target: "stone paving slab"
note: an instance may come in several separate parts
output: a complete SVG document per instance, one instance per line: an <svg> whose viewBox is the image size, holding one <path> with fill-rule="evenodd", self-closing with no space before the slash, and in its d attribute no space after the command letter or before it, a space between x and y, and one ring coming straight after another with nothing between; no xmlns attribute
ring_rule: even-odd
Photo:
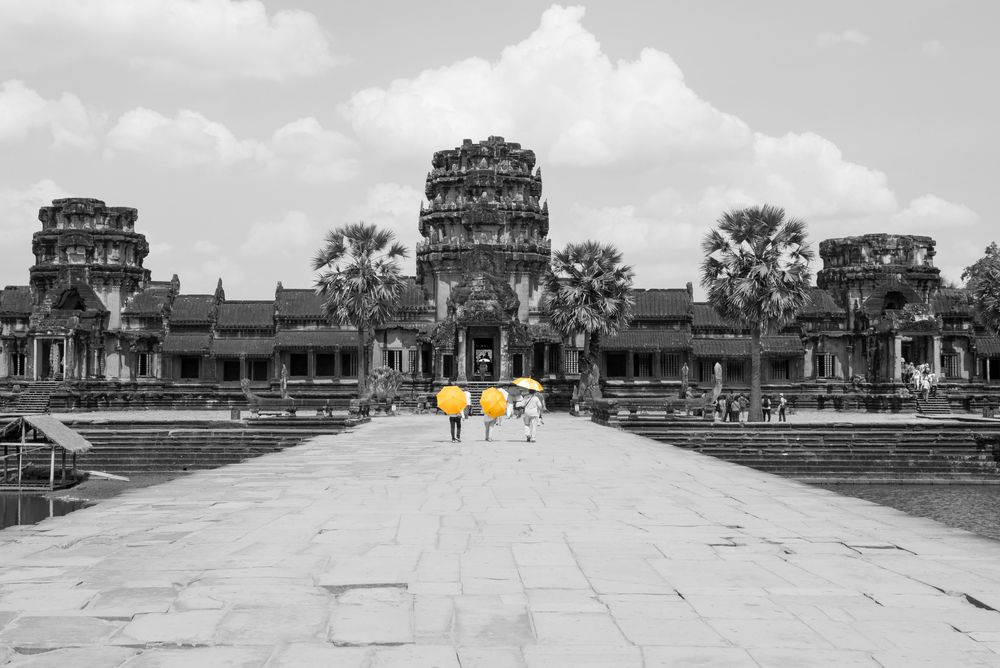
<svg viewBox="0 0 1000 668"><path fill-rule="evenodd" d="M546 668L562 666L745 666L758 668L816 666L1000 666L1000 543L887 508L564 416L548 416L537 444L526 444L516 423L502 426L494 443L482 442L475 421L468 423L463 444L451 444L445 419L432 416L389 417L338 435L320 437L288 450L134 491L68 515L0 532L0 662L15 666L406 666Z"/></svg>

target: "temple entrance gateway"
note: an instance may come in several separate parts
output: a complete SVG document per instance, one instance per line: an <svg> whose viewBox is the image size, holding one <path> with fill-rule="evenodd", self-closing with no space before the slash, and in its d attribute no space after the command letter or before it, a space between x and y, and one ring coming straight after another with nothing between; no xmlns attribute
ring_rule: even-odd
<svg viewBox="0 0 1000 668"><path fill-rule="evenodd" d="M499 380L499 358L500 352L498 344L499 338L497 328L485 328L471 327L467 338L469 349L466 356L467 364L467 375L469 379L480 381L494 381Z"/></svg>
<svg viewBox="0 0 1000 668"><path fill-rule="evenodd" d="M39 365L39 372L38 379L42 380L63 378L65 366L65 348L63 339L40 339L39 344L40 352L38 361Z"/></svg>

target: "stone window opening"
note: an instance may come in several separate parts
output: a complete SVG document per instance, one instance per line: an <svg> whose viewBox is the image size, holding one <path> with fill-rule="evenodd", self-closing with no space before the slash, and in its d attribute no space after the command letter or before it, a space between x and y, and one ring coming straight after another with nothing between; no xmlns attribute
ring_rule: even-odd
<svg viewBox="0 0 1000 668"><path fill-rule="evenodd" d="M940 367L944 378L951 378L956 379L961 377L960 356L956 353L946 353L941 355L941 363Z"/></svg>
<svg viewBox="0 0 1000 668"><path fill-rule="evenodd" d="M578 349L570 349L565 351L565 357L564 372L567 374L571 374L575 375L580 373L580 358L582 354L582 351Z"/></svg>
<svg viewBox="0 0 1000 668"><path fill-rule="evenodd" d="M772 359L768 361L769 379L772 380L791 380L791 367L789 359Z"/></svg>
<svg viewBox="0 0 1000 668"><path fill-rule="evenodd" d="M733 360L725 362L724 369L724 383L727 382L734 384L743 384L748 382L747 363L743 360Z"/></svg>
<svg viewBox="0 0 1000 668"><path fill-rule="evenodd" d="M816 378L837 378L836 370L835 356L831 353L817 353L815 357Z"/></svg>
<svg viewBox="0 0 1000 668"><path fill-rule="evenodd" d="M678 378L681 374L681 356L678 354L665 353L661 355L659 372L661 377L674 378Z"/></svg>
<svg viewBox="0 0 1000 668"><path fill-rule="evenodd" d="M27 355L19 352L10 353L9 359L11 374L9 375L16 377L22 377L26 376L27 360Z"/></svg>
<svg viewBox="0 0 1000 668"><path fill-rule="evenodd" d="M382 360L383 366L398 371L403 371L403 357L401 349L384 349L383 351Z"/></svg>
<svg viewBox="0 0 1000 668"><path fill-rule="evenodd" d="M638 352L633 354L634 372L634 376L641 378L649 378L653 376L653 354L649 352Z"/></svg>
<svg viewBox="0 0 1000 668"><path fill-rule="evenodd" d="M341 359L341 375L348 377L355 377L358 375L357 362L357 352L352 350L353 351L343 351L340 353Z"/></svg>
<svg viewBox="0 0 1000 668"><path fill-rule="evenodd" d="M137 355L137 364L136 375L140 377L153 377L153 354L149 352L139 352Z"/></svg>

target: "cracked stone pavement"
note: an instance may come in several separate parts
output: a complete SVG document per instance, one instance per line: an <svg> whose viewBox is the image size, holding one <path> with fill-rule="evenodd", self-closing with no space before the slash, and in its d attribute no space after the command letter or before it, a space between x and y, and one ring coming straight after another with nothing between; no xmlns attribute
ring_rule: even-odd
<svg viewBox="0 0 1000 668"><path fill-rule="evenodd" d="M561 415L548 416L536 444L525 444L519 424L504 424L495 443L483 443L481 422L468 420L462 444L451 444L445 418L424 415L380 419L343 434L319 437L289 450L123 494L67 516L0 532L0 662L18 666L308 666L381 667L758 666L1000 666L1000 543L893 510Z"/></svg>

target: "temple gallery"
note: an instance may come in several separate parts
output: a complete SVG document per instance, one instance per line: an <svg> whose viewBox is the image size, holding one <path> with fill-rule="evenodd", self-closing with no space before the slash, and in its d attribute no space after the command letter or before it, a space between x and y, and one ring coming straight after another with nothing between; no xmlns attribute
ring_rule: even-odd
<svg viewBox="0 0 1000 668"><path fill-rule="evenodd" d="M0 295L0 391L32 381L57 383L86 404L86 396L128 394L132 401L165 402L184 396L195 403L239 394L241 378L263 392L277 388L284 367L288 383L302 393L349 398L358 376L356 331L329 323L313 288L276 286L273 294L258 300L227 300L222 279L213 294L185 294L180 279L154 280L144 263L150 245L136 226L139 211L88 198L65 198L39 209L40 228L33 236L27 285L5 287ZM434 153L425 186L426 201L417 215L416 275L408 278L395 318L366 341L374 366L388 366L406 374L405 392L430 391L452 377L465 384L496 384L523 375L544 380L557 403L567 397L580 372L582 339L562 336L548 326L540 306L541 278L550 264L549 212L534 152L497 136ZM978 321L968 290L942 286L932 237L895 234L870 234L820 241L822 265L808 302L791 325L762 339L763 385L774 392L806 394L838 385L900 383L906 362L927 363L955 392L982 393L1000 387L1000 342ZM629 329L601 341L602 376L607 396L676 395L685 365L692 383L708 389L715 364L721 364L727 389L749 387L750 337L740 325L720 318L709 304L694 300L691 283L683 287L635 290L635 317Z"/></svg>

